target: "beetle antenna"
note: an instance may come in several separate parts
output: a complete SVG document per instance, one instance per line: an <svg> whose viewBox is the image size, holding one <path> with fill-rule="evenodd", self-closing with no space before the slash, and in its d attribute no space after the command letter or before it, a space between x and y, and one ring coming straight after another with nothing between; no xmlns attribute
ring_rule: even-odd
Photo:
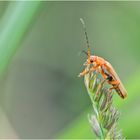
<svg viewBox="0 0 140 140"><path fill-rule="evenodd" d="M88 53L87 54L89 59L90 57L90 47L87 33L86 28L86 26L84 21L81 17L80 19L81 23L82 23L85 34L87 47L88 49Z"/></svg>
<svg viewBox="0 0 140 140"><path fill-rule="evenodd" d="M79 54L80 56L82 52L83 53L87 55L88 57L88 53L84 50L83 50L79 52Z"/></svg>
<svg viewBox="0 0 140 140"><path fill-rule="evenodd" d="M88 53L84 50L81 51L86 54L88 57Z"/></svg>

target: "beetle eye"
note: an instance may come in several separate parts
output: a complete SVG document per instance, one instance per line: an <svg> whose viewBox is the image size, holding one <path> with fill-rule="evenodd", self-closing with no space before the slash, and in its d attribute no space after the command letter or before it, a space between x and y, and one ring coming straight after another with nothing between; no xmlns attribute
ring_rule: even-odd
<svg viewBox="0 0 140 140"><path fill-rule="evenodd" d="M90 62L93 63L93 60L91 58Z"/></svg>

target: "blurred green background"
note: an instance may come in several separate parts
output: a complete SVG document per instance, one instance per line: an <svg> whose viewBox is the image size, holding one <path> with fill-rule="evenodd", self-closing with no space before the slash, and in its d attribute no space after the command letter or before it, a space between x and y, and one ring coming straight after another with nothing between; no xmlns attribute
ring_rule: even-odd
<svg viewBox="0 0 140 140"><path fill-rule="evenodd" d="M109 61L114 67L124 84L128 92L128 98L124 101L116 94L114 98L115 106L120 110L121 114L119 122L119 128L121 128L126 138L140 138L140 88L140 6L140 2L101 2L103 1L95 2L39 2L16 1L14 2L0 2L0 88L0 138L72 138L95 138L87 118L88 114L92 113L92 107L84 85L83 79L76 76L84 69L83 64L86 59L84 54L79 55L79 52L84 49L86 50L85 38L82 26L79 19L82 17L85 20L92 51L94 54L102 57Z"/></svg>

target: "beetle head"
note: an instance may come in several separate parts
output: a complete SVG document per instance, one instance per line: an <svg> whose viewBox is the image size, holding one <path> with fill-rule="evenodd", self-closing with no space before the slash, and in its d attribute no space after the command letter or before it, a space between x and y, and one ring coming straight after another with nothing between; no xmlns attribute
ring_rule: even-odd
<svg viewBox="0 0 140 140"><path fill-rule="evenodd" d="M94 63L94 61L95 63L97 58L95 57L97 56L91 55L84 64L86 66Z"/></svg>

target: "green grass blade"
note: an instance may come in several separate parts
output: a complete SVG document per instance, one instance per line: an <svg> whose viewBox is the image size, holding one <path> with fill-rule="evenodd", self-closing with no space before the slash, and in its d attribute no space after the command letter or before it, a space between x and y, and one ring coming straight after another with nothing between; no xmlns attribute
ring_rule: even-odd
<svg viewBox="0 0 140 140"><path fill-rule="evenodd" d="M8 6L4 16L3 17L0 26L0 73L1 75L3 71L6 66L14 53L16 50L25 32L28 28L35 14L39 8L40 4L40 2L39 1L35 2L21 1L17 1L13 2L10 2L10 4Z"/></svg>

